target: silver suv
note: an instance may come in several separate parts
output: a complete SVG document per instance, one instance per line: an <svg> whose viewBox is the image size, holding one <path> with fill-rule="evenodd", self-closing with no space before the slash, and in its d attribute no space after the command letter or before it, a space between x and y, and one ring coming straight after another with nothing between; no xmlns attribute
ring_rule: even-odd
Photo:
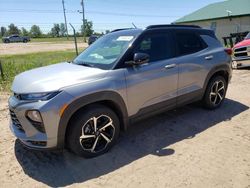
<svg viewBox="0 0 250 188"><path fill-rule="evenodd" d="M62 149L66 147L78 155L85 157L92 157L102 154L110 149L118 139L120 130L126 130L129 124L143 117L151 116L157 113L197 101L202 101L205 107L209 109L215 109L221 105L226 95L227 87L231 77L231 58L216 38L213 31L200 28L196 26L152 25L143 30L139 29L125 29L112 32L100 38L71 62L65 62L31 70L20 74L16 76L12 86L13 95L9 100L9 106L11 121L10 127L12 132L25 146L35 149Z"/></svg>

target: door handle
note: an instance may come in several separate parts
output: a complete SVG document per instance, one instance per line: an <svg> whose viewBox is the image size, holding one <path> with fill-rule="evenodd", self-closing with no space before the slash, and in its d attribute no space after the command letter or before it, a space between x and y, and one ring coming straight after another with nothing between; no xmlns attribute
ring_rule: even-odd
<svg viewBox="0 0 250 188"><path fill-rule="evenodd" d="M176 64L168 64L170 65L166 65L165 68L166 69L170 69L176 67Z"/></svg>
<svg viewBox="0 0 250 188"><path fill-rule="evenodd" d="M209 60L213 59L213 55L209 55L211 56L207 56L206 55L205 60Z"/></svg>

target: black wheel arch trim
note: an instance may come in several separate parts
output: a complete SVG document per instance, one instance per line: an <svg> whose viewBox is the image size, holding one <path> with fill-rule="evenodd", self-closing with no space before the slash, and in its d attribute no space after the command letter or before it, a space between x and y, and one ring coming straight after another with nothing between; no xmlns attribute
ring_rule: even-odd
<svg viewBox="0 0 250 188"><path fill-rule="evenodd" d="M76 112L80 109L88 105L96 103L101 103L102 105L102 102L106 101L110 102L115 105L118 110L119 108L119 110L121 114L123 116L118 118L122 121L121 123L122 129L126 130L128 126L128 117L127 108L125 103L122 97L117 93L113 91L102 91L104 92L99 92L92 94L91 94L77 98L67 106L67 107L64 111L60 119L58 129L57 144L57 148L63 149L64 147L66 132L67 126L72 116ZM115 113L117 113L116 110Z"/></svg>
<svg viewBox="0 0 250 188"><path fill-rule="evenodd" d="M209 72L205 80L204 86L203 89L203 94L205 93L207 86L211 78L217 73L221 71L223 71L227 72L228 76L228 82L230 81L232 74L232 70L229 64L221 64L223 65L219 65L212 68Z"/></svg>

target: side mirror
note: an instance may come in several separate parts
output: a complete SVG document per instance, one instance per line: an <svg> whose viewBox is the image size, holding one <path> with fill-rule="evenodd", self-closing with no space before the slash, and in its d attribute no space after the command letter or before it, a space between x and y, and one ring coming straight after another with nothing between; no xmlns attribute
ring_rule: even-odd
<svg viewBox="0 0 250 188"><path fill-rule="evenodd" d="M124 62L128 65L140 65L145 64L149 62L149 55L145 53L135 53L133 59L133 61Z"/></svg>

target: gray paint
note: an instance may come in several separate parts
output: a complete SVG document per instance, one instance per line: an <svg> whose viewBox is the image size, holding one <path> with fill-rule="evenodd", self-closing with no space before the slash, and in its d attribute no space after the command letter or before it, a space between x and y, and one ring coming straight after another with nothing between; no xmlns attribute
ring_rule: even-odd
<svg viewBox="0 0 250 188"><path fill-rule="evenodd" d="M37 93L55 91L61 91L58 95L47 101L23 101L16 99L13 95L9 100L9 107L15 112L25 131L25 133L20 132L11 122L10 127L15 136L22 140L24 144L34 148L53 148L62 146L68 121L72 114L80 108L87 104L102 100L107 100L112 101L117 104L122 112L123 117L125 124L127 119L136 116L142 110L158 104L166 104L173 107L189 102L194 101L193 94L191 98L188 94L193 93L199 93L198 101L202 95L207 83L211 76L217 71L222 70L221 66L226 67L226 70L230 70L230 58L224 51L224 49L217 40L209 36L205 35L201 37L207 43L208 47L202 51L192 54L160 61L132 67L128 67L111 70L104 70L65 63L61 63L28 71L16 76L11 89L16 93ZM40 111L44 122L45 129L45 133L41 133L35 129L25 116L26 110L35 109ZM32 145L26 140L41 141L47 141L47 146L41 147ZM60 116L61 109L64 105L68 105L64 114Z"/></svg>

